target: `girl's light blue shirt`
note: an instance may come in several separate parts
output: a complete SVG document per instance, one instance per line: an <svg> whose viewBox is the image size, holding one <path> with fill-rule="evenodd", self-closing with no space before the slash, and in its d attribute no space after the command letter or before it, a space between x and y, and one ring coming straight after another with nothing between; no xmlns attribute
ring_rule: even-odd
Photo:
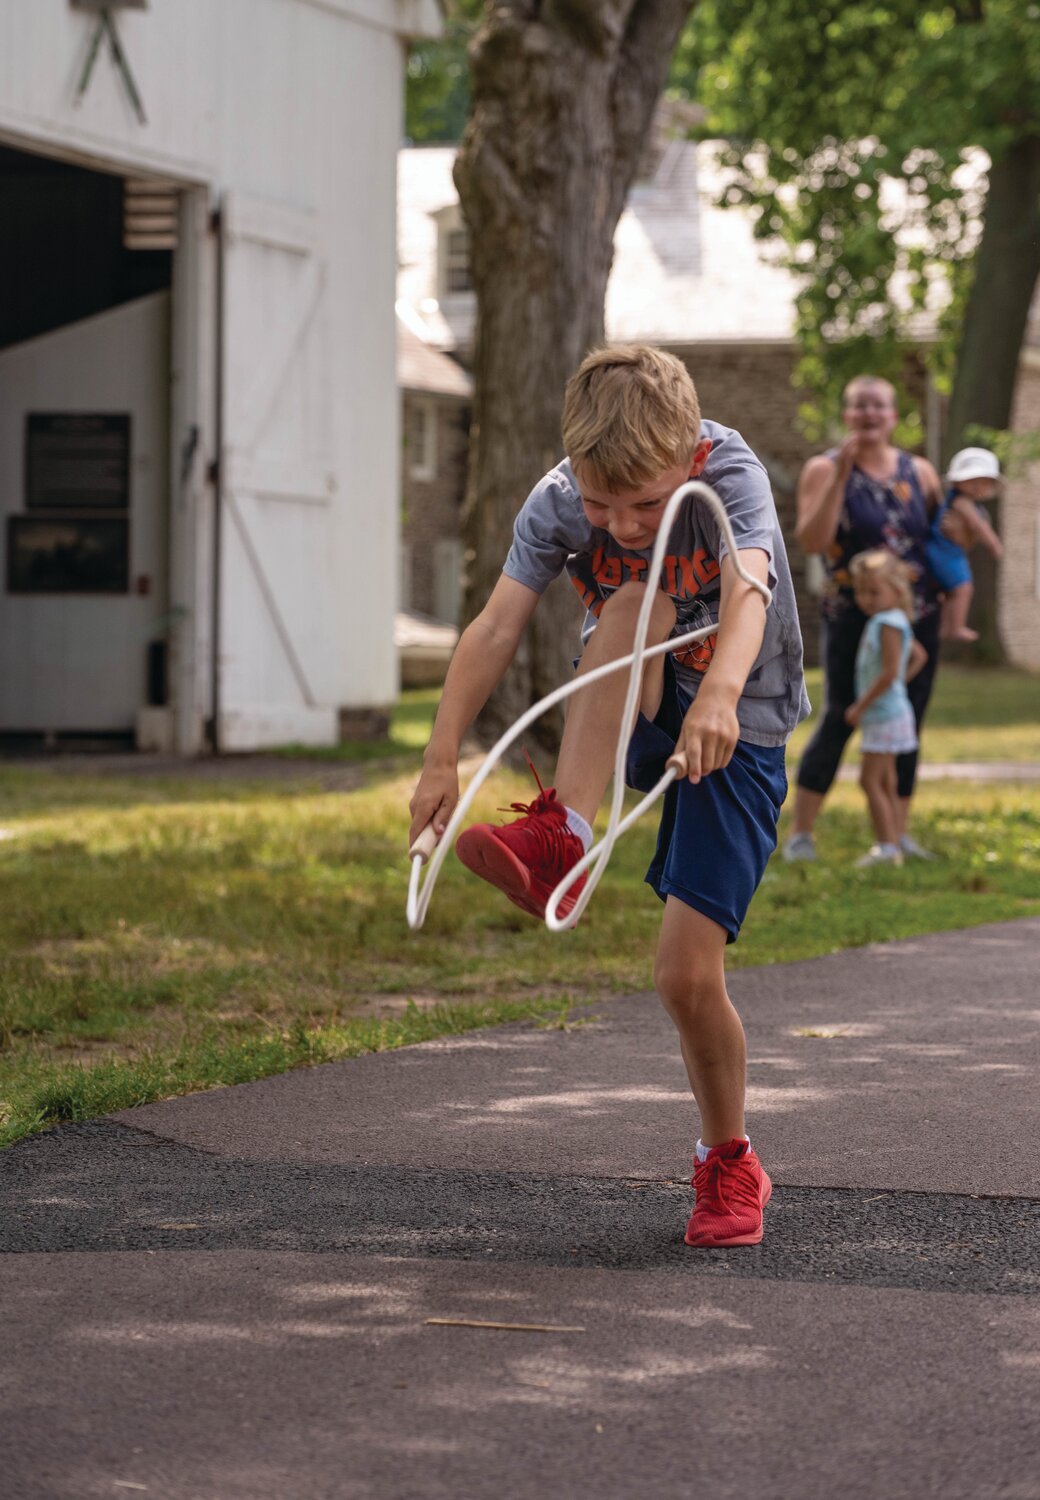
<svg viewBox="0 0 1040 1500"><path fill-rule="evenodd" d="M862 634L857 653L855 669L855 682L857 698L862 696L882 672L881 631L885 625L898 629L901 636L899 675L889 688L864 711L860 722L876 724L889 721L912 711L906 688L906 673L913 637L912 627L906 613L899 608L881 611L869 618Z"/></svg>

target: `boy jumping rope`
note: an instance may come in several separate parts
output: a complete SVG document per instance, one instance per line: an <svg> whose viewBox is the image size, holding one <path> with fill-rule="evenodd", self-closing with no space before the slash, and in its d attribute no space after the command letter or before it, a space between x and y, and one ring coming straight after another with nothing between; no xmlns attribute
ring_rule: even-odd
<svg viewBox="0 0 1040 1500"><path fill-rule="evenodd" d="M665 905L654 974L656 988L679 1033L681 1052L702 1121L694 1168L695 1205L685 1236L691 1246L758 1244L771 1185L745 1132L746 1037L725 985L724 948L735 939L776 841L776 824L787 789L783 746L808 710L792 582L767 475L738 432L702 419L693 381L678 359L646 345L607 347L588 355L566 389L561 432L569 456L539 482L519 512L502 577L456 647L412 805L411 843L430 822L441 835L459 798L457 763L463 736L507 668L545 587L566 568L587 608L579 674L630 652L654 540L670 495L688 478L701 478L716 490L728 514L744 570L772 589L773 606L737 575L709 509L691 495L673 524L647 645L712 624L719 632L691 648L647 661L627 761L627 781L644 792L654 786L676 749L685 755L689 772L665 794L656 853L646 878ZM590 847L592 823L609 783L626 692L625 672L616 672L571 699L554 783L511 823L469 827L455 845L461 860L526 911L542 917L550 892ZM578 881L559 907L565 915L582 887Z"/></svg>

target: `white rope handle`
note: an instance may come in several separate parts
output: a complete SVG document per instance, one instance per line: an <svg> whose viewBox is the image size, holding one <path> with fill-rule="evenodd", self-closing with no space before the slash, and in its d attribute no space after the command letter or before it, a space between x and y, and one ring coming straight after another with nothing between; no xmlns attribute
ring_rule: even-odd
<svg viewBox="0 0 1040 1500"><path fill-rule="evenodd" d="M439 843L430 824L419 835L409 850L412 862L406 909L408 925L414 931L424 922L438 874L476 794L505 752L529 725L557 703L615 671L631 668L616 752L611 807L604 836L565 877L550 895L544 919L550 930L559 932L577 923L603 873L617 838L662 795L673 780L685 773L685 760L679 751L668 759L666 771L655 786L626 817L622 818L625 760L645 662L654 656L666 654L703 640L718 629L713 624L646 648L650 618L670 532L678 508L689 495L703 499L717 519L737 576L763 596L768 608L772 598L770 590L742 567L728 516L716 492L703 481L689 480L680 485L668 500L656 537L631 653L592 670L559 687L526 711L489 751L455 809ZM562 919L558 914L558 906L580 874L591 867L591 873L572 910ZM429 859L429 867L420 886L421 870Z"/></svg>

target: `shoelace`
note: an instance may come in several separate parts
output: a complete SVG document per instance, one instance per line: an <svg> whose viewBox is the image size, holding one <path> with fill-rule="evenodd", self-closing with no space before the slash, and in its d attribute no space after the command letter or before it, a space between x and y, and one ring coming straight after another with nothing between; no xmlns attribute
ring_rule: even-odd
<svg viewBox="0 0 1040 1500"><path fill-rule="evenodd" d="M525 804L518 802L513 802L507 808L499 807L496 811L503 812L512 811L531 816L536 815L550 806L555 800L555 790L551 789L547 792L541 781L536 768L526 748L522 747L525 759L539 789L539 796L530 804Z"/></svg>
<svg viewBox="0 0 1040 1500"><path fill-rule="evenodd" d="M743 1158L726 1158L712 1155L705 1163L699 1163L694 1175L698 1207L705 1206L715 1212L730 1212L741 1206L759 1208L759 1192L752 1173Z"/></svg>
<svg viewBox="0 0 1040 1500"><path fill-rule="evenodd" d="M498 807L499 812L509 811L520 814L525 818L527 825L524 831L534 836L540 858L550 857L563 862L567 852L564 841L567 830L560 804L556 802L555 790L551 788L547 791L541 781L536 768L525 746L522 751L538 787L539 795L529 804L513 801L508 808ZM553 807L557 808L561 816L547 819L543 815Z"/></svg>
<svg viewBox="0 0 1040 1500"><path fill-rule="evenodd" d="M500 807L499 811L512 811L525 816L524 832L534 838L539 857L562 864L568 852L565 842L568 830L559 805L552 790L547 795L543 788L538 796L530 805L514 801L508 809ZM561 817L544 817L545 813L554 807L560 810Z"/></svg>

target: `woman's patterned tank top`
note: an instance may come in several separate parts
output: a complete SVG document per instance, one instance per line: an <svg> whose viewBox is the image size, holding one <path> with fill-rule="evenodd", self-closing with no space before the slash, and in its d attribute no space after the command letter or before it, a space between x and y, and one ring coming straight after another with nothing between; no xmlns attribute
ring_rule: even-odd
<svg viewBox="0 0 1040 1500"><path fill-rule="evenodd" d="M820 605L825 618L837 620L855 608L848 564L857 553L884 545L901 557L912 569L918 620L936 609L936 586L927 569L925 549L931 522L922 486L910 455L899 450L895 477L890 481L878 481L854 465L847 483L835 541L823 556L827 577ZM826 455L837 460L837 448Z"/></svg>

